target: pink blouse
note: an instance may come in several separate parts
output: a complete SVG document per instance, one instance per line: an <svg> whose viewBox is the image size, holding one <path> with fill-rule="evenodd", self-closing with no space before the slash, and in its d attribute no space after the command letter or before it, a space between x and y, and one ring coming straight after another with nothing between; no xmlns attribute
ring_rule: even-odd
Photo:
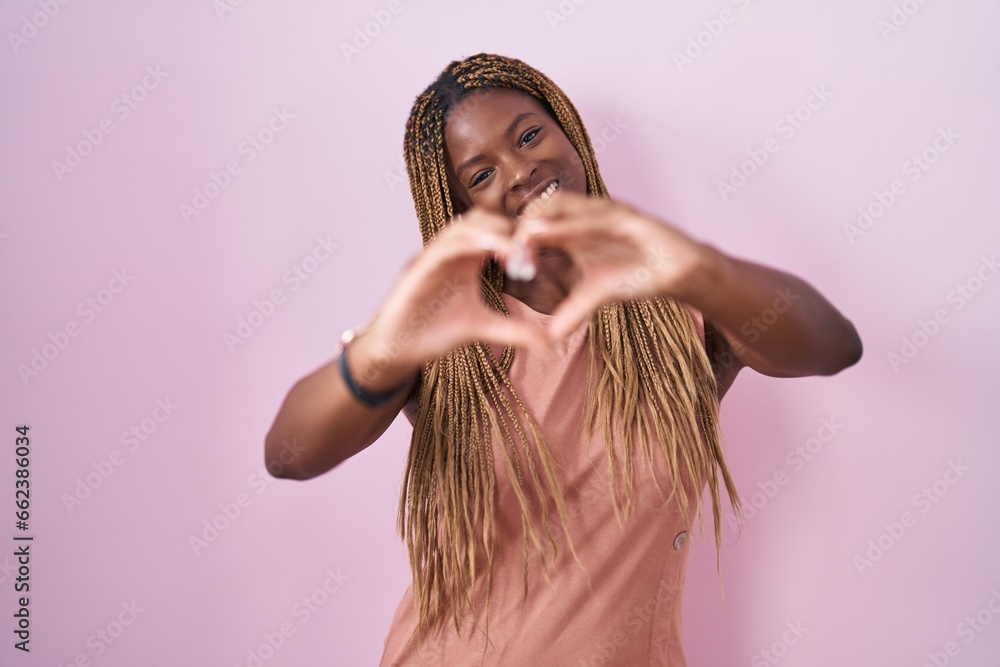
<svg viewBox="0 0 1000 667"><path fill-rule="evenodd" d="M493 592L488 618L478 618L481 627L488 620L490 647L469 619L459 637L450 618L441 633L427 636L421 648L406 643L417 621L411 584L404 593L385 639L381 667L414 666L459 667L482 665L596 667L686 667L681 634L681 596L690 546L686 542L701 494L683 515L676 503L666 506L649 476L648 464L636 442L633 508L623 528L618 525L609 495L607 460L601 428L592 436L582 434L588 354L586 321L564 341L556 355L516 348L509 372L510 382L547 437L567 506L574 546L587 572L580 568L567 548L558 515L549 521L560 549L550 574L554 591L545 580L537 555L529 558L529 592L523 605L523 540L519 505L512 489L498 439L494 435L494 455L497 486L497 547ZM505 292L502 296L513 318L523 318L543 325L551 316L537 312ZM654 469L666 499L672 483L655 434L652 439ZM689 307L704 345L704 324L701 312ZM417 403L412 401L403 409L411 424L415 424ZM504 348L498 345L492 347L497 359ZM620 508L625 492L619 480Z"/></svg>

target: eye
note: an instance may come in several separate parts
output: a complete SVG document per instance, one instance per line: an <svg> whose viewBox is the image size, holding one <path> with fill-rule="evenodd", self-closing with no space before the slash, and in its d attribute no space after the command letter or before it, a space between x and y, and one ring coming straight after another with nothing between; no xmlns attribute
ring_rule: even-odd
<svg viewBox="0 0 1000 667"><path fill-rule="evenodd" d="M538 135L542 128L540 126L529 130L523 135L520 142L520 146L522 147L534 140ZM485 170L475 175L469 186L470 189L475 187L491 174L493 170Z"/></svg>
<svg viewBox="0 0 1000 667"><path fill-rule="evenodd" d="M530 130L523 135L521 142L521 146L525 146L525 143L529 142L535 138L542 128L538 127Z"/></svg>
<svg viewBox="0 0 1000 667"><path fill-rule="evenodd" d="M474 187L482 181L486 177L491 173L491 170L485 170L478 173L474 178L471 184L469 188Z"/></svg>

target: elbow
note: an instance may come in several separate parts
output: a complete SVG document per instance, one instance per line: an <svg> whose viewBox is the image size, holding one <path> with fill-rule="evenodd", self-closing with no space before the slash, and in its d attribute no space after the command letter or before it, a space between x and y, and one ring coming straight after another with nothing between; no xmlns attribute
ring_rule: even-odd
<svg viewBox="0 0 1000 667"><path fill-rule="evenodd" d="M854 365L860 361L863 355L863 345L861 340L856 331L854 333L854 339L851 345L847 362L844 368L846 368Z"/></svg>
<svg viewBox="0 0 1000 667"><path fill-rule="evenodd" d="M821 375L831 376L856 364L860 361L863 355L863 344L861 339L854 326L849 321L845 320L845 333L843 337L841 345L839 346L837 354L830 356L834 361Z"/></svg>
<svg viewBox="0 0 1000 667"><path fill-rule="evenodd" d="M309 479L312 475L306 472L302 465L302 455L305 449L296 438L283 438L272 429L265 438L264 457L265 467L271 476L280 479L303 480Z"/></svg>

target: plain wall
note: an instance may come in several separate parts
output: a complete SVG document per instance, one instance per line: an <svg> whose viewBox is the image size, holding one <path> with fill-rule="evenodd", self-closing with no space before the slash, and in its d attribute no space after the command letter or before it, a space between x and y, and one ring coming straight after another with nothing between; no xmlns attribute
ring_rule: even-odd
<svg viewBox="0 0 1000 667"><path fill-rule="evenodd" d="M264 665L375 665L410 571L394 528L399 489L411 428L401 415L375 445L326 475L304 483L270 478L263 470L263 439L291 384L330 359L341 330L369 320L421 243L402 160L402 137L411 102L448 62L485 50L521 58L552 77L572 98L598 145L600 166L611 193L731 255L791 272L812 284L855 324L866 346L862 362L837 376L774 380L745 369L722 404L728 458L744 502L755 512L740 535L724 517L724 607L716 577L710 513L695 541L684 600L684 642L691 665L767 665L766 649L783 665L924 665L933 653L963 667L995 665L1000 641L1000 579L996 331L1000 331L997 213L1000 7L994 2L607 2L410 3L358 2L16 2L0 7L0 161L1 426L0 507L7 546L0 549L0 662L6 665L69 665L81 655L95 665L243 665L284 622L295 631ZM14 651L14 427L31 425L31 653ZM281 300L235 345L240 323L277 289ZM752 175L724 197L717 186L742 168ZM120 619L131 621L110 645L97 638ZM764 165L742 164L772 139ZM258 151L245 142L256 134L271 141ZM859 207L878 214L859 225ZM793 133L781 119L800 114ZM308 280L292 278L305 260ZM307 613L302 598L323 600Z"/></svg>

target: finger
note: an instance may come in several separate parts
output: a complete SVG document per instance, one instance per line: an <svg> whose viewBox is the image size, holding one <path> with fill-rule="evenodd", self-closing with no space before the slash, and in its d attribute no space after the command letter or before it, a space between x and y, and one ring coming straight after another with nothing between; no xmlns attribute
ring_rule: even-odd
<svg viewBox="0 0 1000 667"><path fill-rule="evenodd" d="M463 229L475 229L508 236L512 233L514 225L513 221L505 215L475 207L461 215Z"/></svg>
<svg viewBox="0 0 1000 667"><path fill-rule="evenodd" d="M530 214L520 218L513 235L515 239L535 240L543 238L547 240L562 239L569 233L581 233L613 226L616 205L606 200L571 192L562 193L558 192L545 201L537 201L538 205L532 209ZM570 224L578 226L567 228Z"/></svg>
<svg viewBox="0 0 1000 667"><path fill-rule="evenodd" d="M536 323L523 321L517 322L502 317L491 317L490 322L481 328L480 339L488 342L505 345L510 344L516 346L539 349L554 349L554 341L548 336L546 331Z"/></svg>
<svg viewBox="0 0 1000 667"><path fill-rule="evenodd" d="M595 214L590 210L575 217L556 220L545 218L525 221L515 233L513 243L523 243L536 248L544 245L565 246L576 240L586 240L595 243L616 235L620 231L614 228L615 220L609 217Z"/></svg>
<svg viewBox="0 0 1000 667"><path fill-rule="evenodd" d="M511 239L507 236L489 231L470 228L459 233L452 234L447 239L435 240L428 250L438 254L438 262L450 262L458 260L475 260L480 261L488 257L498 257L510 255Z"/></svg>
<svg viewBox="0 0 1000 667"><path fill-rule="evenodd" d="M513 280L524 281L530 281L534 279L537 273L535 254L529 245L522 240L514 240L509 246L509 253L503 257L503 264L507 277Z"/></svg>
<svg viewBox="0 0 1000 667"><path fill-rule="evenodd" d="M496 258L507 257L512 253L512 242L510 238L488 233L478 233L472 237L470 241L473 247L492 253Z"/></svg>
<svg viewBox="0 0 1000 667"><path fill-rule="evenodd" d="M558 190L547 199L537 201L537 206L533 209L534 217L556 220L564 218L577 216L589 211L598 211L607 208L610 199L569 191Z"/></svg>
<svg viewBox="0 0 1000 667"><path fill-rule="evenodd" d="M609 301L610 295L598 289L593 285L581 284L571 291L567 297L563 300L552 314L552 318L548 324L547 331L550 338L557 341L561 341L570 333L574 331L596 311L598 307Z"/></svg>

